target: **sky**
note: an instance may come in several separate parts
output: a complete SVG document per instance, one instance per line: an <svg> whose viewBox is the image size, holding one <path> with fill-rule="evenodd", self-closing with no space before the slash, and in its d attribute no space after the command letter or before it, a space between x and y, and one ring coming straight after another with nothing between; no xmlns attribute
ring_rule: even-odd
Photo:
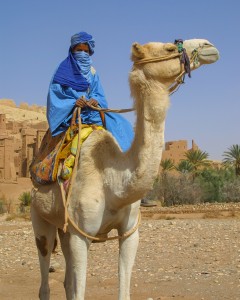
<svg viewBox="0 0 240 300"><path fill-rule="evenodd" d="M158 0L93 0L89 1L71 0L44 0L40 1L24 0L0 0L0 99L13 99L18 105L22 102L44 106L46 102L48 87L52 76L59 63L67 57L71 35L81 31L85 31L93 35L96 45L93 60L93 64L101 79L108 103L110 108L132 108L132 101L128 81L128 77L132 64L130 58L131 46L135 41L144 44L150 42L171 42L179 38L184 39L203 38L208 40L217 47L220 53L220 59L214 64L204 66L192 73L192 78L186 78L185 82L176 93L171 96L171 104L166 120L165 141L187 140L189 149L193 139L202 151L206 151L212 160L222 160L224 152L234 144L240 144L240 38L239 32L240 24L240 0L220 0L216 1L204 0L199 1L185 0L181 1L171 0L166 1ZM135 113L128 113L124 116L134 124L135 120Z"/></svg>

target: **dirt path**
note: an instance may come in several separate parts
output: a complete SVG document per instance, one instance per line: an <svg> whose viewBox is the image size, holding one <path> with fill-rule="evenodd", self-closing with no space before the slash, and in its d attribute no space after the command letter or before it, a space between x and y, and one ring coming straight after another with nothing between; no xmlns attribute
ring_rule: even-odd
<svg viewBox="0 0 240 300"><path fill-rule="evenodd" d="M149 299L176 300L236 300L240 299L240 205L231 204L229 205L210 205L190 207L173 208L169 209L156 207L150 208L142 208L143 219L140 228L140 243L135 264L133 271L131 288L132 300L145 300ZM23 300L37 299L40 278L38 261L31 224L29 221L16 220L12 221L6 221L2 218L0 222L0 299ZM87 279L86 300L110 300L117 299L118 280L117 275L117 263L118 245L116 240L101 244L93 244L90 249ZM65 299L63 286L64 272L64 260L59 248L58 253L53 255L51 262L56 271L50 274L51 300Z"/></svg>

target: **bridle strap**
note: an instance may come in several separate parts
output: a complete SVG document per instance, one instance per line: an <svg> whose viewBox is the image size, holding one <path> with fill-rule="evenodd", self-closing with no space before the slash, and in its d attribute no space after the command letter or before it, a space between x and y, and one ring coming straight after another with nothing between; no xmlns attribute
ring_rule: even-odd
<svg viewBox="0 0 240 300"><path fill-rule="evenodd" d="M174 54L163 56L156 57L152 58L145 58L138 61L134 62L134 65L138 65L151 62L156 62L168 60L179 57L181 57L181 53L174 53Z"/></svg>
<svg viewBox="0 0 240 300"><path fill-rule="evenodd" d="M156 57L152 58L145 58L138 61L134 62L134 65L138 65L147 63L164 61L180 57L180 62L181 64L181 59L182 53L175 53L169 55ZM180 85L184 83L183 79L186 73L185 69L180 72L180 73L175 79L173 83L167 88L167 90L170 95L174 93L179 87ZM192 51L192 54L190 60L190 64L196 62L199 53L198 52L198 47Z"/></svg>

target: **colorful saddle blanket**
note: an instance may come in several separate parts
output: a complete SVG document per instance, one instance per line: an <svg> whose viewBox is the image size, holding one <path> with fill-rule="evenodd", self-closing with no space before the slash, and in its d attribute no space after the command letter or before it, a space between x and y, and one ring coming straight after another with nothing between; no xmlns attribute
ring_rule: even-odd
<svg viewBox="0 0 240 300"><path fill-rule="evenodd" d="M33 181L39 184L48 184L56 181L57 180L59 164L62 159L63 163L68 157L71 154L75 156L77 151L78 137L78 126L69 127L69 129L65 132L54 137L53 138L49 129L44 136L39 150L33 161L30 166L30 171L31 177ZM102 126L82 124L81 128L80 141L80 146L94 130L103 130Z"/></svg>
<svg viewBox="0 0 240 300"><path fill-rule="evenodd" d="M59 162L59 154L61 150L64 143L66 133L62 133L54 137L51 134L49 128L43 138L41 145L37 154L33 160L30 166L30 172L32 180L40 184L47 184L56 181L57 177L58 168Z"/></svg>

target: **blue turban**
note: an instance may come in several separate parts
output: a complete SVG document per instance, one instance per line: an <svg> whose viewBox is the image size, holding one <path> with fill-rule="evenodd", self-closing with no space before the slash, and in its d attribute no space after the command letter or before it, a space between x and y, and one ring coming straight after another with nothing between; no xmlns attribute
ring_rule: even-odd
<svg viewBox="0 0 240 300"><path fill-rule="evenodd" d="M78 44L82 43L87 44L88 44L90 52L88 53L91 55L93 55L94 52L95 42L92 36L92 35L89 34L85 32L79 32L71 37L71 49Z"/></svg>
<svg viewBox="0 0 240 300"><path fill-rule="evenodd" d="M79 66L73 56L71 50L74 46L80 43L83 43L88 44L89 48L89 55L92 55L94 52L95 42L91 35L85 32L79 32L71 37L71 47L70 47L68 56L59 66L53 78L53 82L61 84L62 86L71 87L77 91L85 91L88 89L89 85L88 81L86 79L82 74L82 72Z"/></svg>

